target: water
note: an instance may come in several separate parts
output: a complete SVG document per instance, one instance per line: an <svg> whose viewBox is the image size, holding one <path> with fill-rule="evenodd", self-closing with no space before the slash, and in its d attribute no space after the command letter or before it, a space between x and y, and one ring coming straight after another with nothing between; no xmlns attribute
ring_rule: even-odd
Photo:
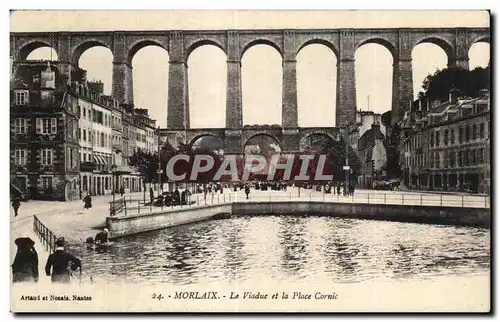
<svg viewBox="0 0 500 322"><path fill-rule="evenodd" d="M224 281L253 282L257 285L271 279L282 282L289 282L325 279L334 282L360 282L368 280L427 279L439 276L482 274L490 271L490 230L477 228L445 226L310 216L257 216L208 221L119 239L106 250L96 251L77 246L70 249L74 254L83 259L85 273L94 277L94 281L139 283L200 284Z"/></svg>

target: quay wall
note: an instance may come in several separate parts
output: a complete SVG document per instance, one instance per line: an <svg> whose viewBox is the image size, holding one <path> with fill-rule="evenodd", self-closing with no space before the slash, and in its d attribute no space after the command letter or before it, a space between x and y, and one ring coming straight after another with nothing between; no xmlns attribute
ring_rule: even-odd
<svg viewBox="0 0 500 322"><path fill-rule="evenodd" d="M278 202L238 202L196 207L189 208L158 211L150 213L111 217L107 217L106 224L109 230L111 239L134 234L212 219L221 215L243 216L262 215L314 215L349 218L421 223L438 224L490 228L490 209L484 208L469 208L438 206L400 205L352 203L310 202L306 201Z"/></svg>
<svg viewBox="0 0 500 322"><path fill-rule="evenodd" d="M231 214L231 203L221 204L188 208L171 210L157 211L149 213L128 215L126 216L106 217L106 225L110 232L110 239L136 234L149 231L157 230L210 219L222 214Z"/></svg>
<svg viewBox="0 0 500 322"><path fill-rule="evenodd" d="M359 203L339 203L317 202L295 202L255 202L233 203L232 208L232 215L311 215L309 214L338 217L394 221L439 224L463 226L473 226L486 228L490 228L490 209L486 208L478 208L412 205L375 204Z"/></svg>

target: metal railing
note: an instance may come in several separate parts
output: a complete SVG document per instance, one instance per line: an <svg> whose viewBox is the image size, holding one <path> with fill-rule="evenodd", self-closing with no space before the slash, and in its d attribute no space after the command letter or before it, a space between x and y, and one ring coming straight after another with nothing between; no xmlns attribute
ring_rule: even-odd
<svg viewBox="0 0 500 322"><path fill-rule="evenodd" d="M41 222L35 214L33 217L34 218L33 227L35 234L39 237L41 241L43 246L45 247L47 251L50 251L54 249L57 238L56 235Z"/></svg>
<svg viewBox="0 0 500 322"><path fill-rule="evenodd" d="M171 203L155 205L155 203L148 200L127 198L123 203L122 215L133 214L148 213L156 211L162 211L170 209L181 209L206 206L236 202L330 202L346 203L377 204L420 206L461 207L478 208L490 208L490 198L486 196L460 195L436 194L389 192L355 192L354 195L347 195L332 193L325 193L321 191L314 191L310 189L296 189L285 191L273 191L271 190L263 191L252 189L247 200L247 197L243 190L234 191L228 189L223 193L197 193L187 196L185 202L177 203Z"/></svg>

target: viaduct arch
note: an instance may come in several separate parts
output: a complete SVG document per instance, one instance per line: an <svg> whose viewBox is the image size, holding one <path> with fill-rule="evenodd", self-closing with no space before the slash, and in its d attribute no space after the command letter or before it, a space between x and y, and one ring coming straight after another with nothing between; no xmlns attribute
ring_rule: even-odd
<svg viewBox="0 0 500 322"><path fill-rule="evenodd" d="M10 33L10 54L15 65L23 62L32 50L49 45L57 52L60 70L71 82L71 72L83 51L94 46L103 46L109 48L113 55L112 95L125 106L133 106L132 70L131 61L135 53L145 46L155 45L163 48L169 52L168 130L190 132L187 62L190 53L198 47L207 44L215 45L227 54L227 81L225 138L232 146L241 148L241 137L243 129L242 117L241 57L249 47L259 44L269 44L282 55L283 83L281 144L285 146L298 145L298 114L296 68L296 56L300 49L311 43L323 44L332 50L337 57L337 94L336 127L342 127L355 121L356 97L354 55L357 48L368 43L375 43L385 46L393 55L393 85L392 118L394 122L401 117L403 110L413 98L412 66L411 51L419 43L430 42L441 47L448 56L448 66L468 67L468 51L473 44L480 41L490 42L490 28L365 28L357 29L213 30L133 31L59 32L32 32Z"/></svg>

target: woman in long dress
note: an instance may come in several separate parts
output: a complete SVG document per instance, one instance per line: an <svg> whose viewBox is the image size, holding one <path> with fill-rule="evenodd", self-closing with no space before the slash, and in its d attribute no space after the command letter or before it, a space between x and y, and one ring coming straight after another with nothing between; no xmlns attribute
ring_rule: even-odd
<svg viewBox="0 0 500 322"><path fill-rule="evenodd" d="M18 248L14 261L12 265L13 278L13 282L38 282L39 275L38 268L38 255L34 247L35 242L31 239L27 237L16 238L15 243Z"/></svg>

